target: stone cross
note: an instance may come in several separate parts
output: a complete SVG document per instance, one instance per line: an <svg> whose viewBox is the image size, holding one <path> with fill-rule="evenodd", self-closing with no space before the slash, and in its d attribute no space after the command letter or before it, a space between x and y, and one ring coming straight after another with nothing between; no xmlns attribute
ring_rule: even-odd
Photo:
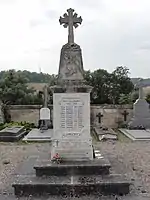
<svg viewBox="0 0 150 200"><path fill-rule="evenodd" d="M124 121L127 121L127 117L129 113L125 110L124 111L122 114L124 117Z"/></svg>
<svg viewBox="0 0 150 200"><path fill-rule="evenodd" d="M45 85L44 88L44 107L48 107L48 98L47 85Z"/></svg>
<svg viewBox="0 0 150 200"><path fill-rule="evenodd" d="M80 17L76 17L78 16L75 12L74 14L74 9L71 8L67 10L68 14L66 13L62 16L64 17L60 17L59 21L61 26L63 23L64 28L67 28L68 26L68 42L69 44L73 44L74 42L74 38L73 27L77 28L79 26L77 25L82 23L82 19L80 15Z"/></svg>
<svg viewBox="0 0 150 200"><path fill-rule="evenodd" d="M98 117L98 122L101 123L101 120L103 116L101 113L101 112L97 114L96 117Z"/></svg>

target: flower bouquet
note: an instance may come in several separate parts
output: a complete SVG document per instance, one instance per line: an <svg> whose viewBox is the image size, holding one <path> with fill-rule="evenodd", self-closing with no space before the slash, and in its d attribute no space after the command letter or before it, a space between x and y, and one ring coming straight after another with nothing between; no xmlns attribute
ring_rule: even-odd
<svg viewBox="0 0 150 200"><path fill-rule="evenodd" d="M52 161L53 162L59 164L62 162L62 158L60 157L58 153L57 153L53 156Z"/></svg>

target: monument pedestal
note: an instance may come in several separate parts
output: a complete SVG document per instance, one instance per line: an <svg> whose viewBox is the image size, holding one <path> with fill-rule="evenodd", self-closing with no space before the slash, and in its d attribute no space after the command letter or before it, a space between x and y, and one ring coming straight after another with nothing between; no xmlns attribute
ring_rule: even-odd
<svg viewBox="0 0 150 200"><path fill-rule="evenodd" d="M51 160L57 154L64 160L92 160L93 158L93 154L92 139L90 133L90 94L88 93L54 93L53 97L54 115L54 134L52 138Z"/></svg>
<svg viewBox="0 0 150 200"><path fill-rule="evenodd" d="M52 141L52 143L51 158L52 158L58 153L62 159L66 161L73 160L77 161L88 160L92 160L93 158L93 154L92 141L91 139L84 141L82 141L78 139L71 139L73 140L67 139L69 140L65 139L67 140L60 140Z"/></svg>

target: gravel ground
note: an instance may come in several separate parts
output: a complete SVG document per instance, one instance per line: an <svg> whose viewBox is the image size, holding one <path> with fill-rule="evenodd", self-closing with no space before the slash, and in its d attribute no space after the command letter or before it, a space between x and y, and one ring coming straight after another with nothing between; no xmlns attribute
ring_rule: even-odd
<svg viewBox="0 0 150 200"><path fill-rule="evenodd" d="M100 149L102 154L109 159L112 165L112 173L121 173L126 174L128 179L134 181L134 186L131 188L133 193L137 195L141 194L147 197L150 197L150 142L121 143L120 141L114 142L108 141L106 142L98 142L93 145L97 148L95 149ZM0 180L0 193L8 187L6 186L10 186L10 180L17 166L31 155L38 154L38 152L44 152L42 151L48 152L50 148L48 143L44 143L38 144L34 143L28 144L6 143L8 144L0 143L0 175L1 173Z"/></svg>

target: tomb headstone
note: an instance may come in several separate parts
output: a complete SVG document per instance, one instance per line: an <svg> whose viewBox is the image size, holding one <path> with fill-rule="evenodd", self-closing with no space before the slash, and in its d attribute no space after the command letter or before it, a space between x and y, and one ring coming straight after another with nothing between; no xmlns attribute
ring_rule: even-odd
<svg viewBox="0 0 150 200"><path fill-rule="evenodd" d="M0 141L7 142L14 142L20 140L26 133L26 129L25 131L24 126L14 126L12 127L8 127L0 131Z"/></svg>
<svg viewBox="0 0 150 200"><path fill-rule="evenodd" d="M45 85L44 90L44 107L40 109L40 113L39 128L42 130L46 130L51 127L51 116L50 109L48 107L48 96L47 85Z"/></svg>
<svg viewBox="0 0 150 200"><path fill-rule="evenodd" d="M145 86L142 79L140 79L137 86L138 86L139 90L139 97L136 101L133 106L133 117L129 123L129 128L133 128L133 129L140 126L147 128L150 128L150 110L149 105L145 99L144 96L143 87Z"/></svg>
<svg viewBox="0 0 150 200"><path fill-rule="evenodd" d="M48 108L44 108L46 107L40 109L40 123L41 121L40 128L46 130L47 130L50 125L50 109Z"/></svg>

